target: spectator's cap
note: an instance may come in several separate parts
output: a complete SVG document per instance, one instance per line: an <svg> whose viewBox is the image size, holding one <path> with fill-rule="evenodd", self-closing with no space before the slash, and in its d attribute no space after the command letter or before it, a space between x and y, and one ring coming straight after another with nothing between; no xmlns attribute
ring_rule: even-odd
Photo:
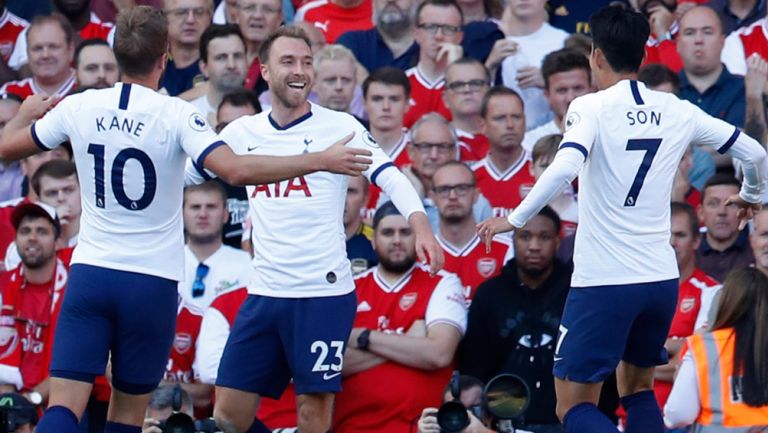
<svg viewBox="0 0 768 433"><path fill-rule="evenodd" d="M54 208L41 202L22 202L16 206L11 215L11 221L15 230L17 230L23 218L29 215L33 215L46 218L51 221L55 228L57 238L61 231L60 222Z"/></svg>
<svg viewBox="0 0 768 433"><path fill-rule="evenodd" d="M37 424L37 411L35 406L23 396L17 393L6 393L4 394L0 394L0 410L8 412L8 419L13 421L16 426L32 423L33 424Z"/></svg>
<svg viewBox="0 0 768 433"><path fill-rule="evenodd" d="M378 208L375 213L373 217L373 228L376 229L381 221L383 219L388 216L397 215L402 215L391 201L387 201Z"/></svg>

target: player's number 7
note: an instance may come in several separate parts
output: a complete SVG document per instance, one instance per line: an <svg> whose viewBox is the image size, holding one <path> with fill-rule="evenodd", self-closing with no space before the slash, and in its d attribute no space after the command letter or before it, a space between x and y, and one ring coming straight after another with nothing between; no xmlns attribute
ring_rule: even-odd
<svg viewBox="0 0 768 433"><path fill-rule="evenodd" d="M631 151L641 150L646 152L630 189L624 202L624 207L634 207L646 176L661 143L662 139L628 139L626 150Z"/></svg>

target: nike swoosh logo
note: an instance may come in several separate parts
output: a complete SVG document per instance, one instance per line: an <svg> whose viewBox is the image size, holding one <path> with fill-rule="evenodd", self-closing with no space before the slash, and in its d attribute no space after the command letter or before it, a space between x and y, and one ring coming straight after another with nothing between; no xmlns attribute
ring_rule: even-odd
<svg viewBox="0 0 768 433"><path fill-rule="evenodd" d="M325 380L329 380L340 375L341 373L342 372L338 372L330 374L328 373L324 373L323 378Z"/></svg>
<svg viewBox="0 0 768 433"><path fill-rule="evenodd" d="M555 356L554 359L555 362L560 361L564 358Z"/></svg>
<svg viewBox="0 0 768 433"><path fill-rule="evenodd" d="M250 145L247 149L249 152L254 150L259 146L250 147Z"/></svg>

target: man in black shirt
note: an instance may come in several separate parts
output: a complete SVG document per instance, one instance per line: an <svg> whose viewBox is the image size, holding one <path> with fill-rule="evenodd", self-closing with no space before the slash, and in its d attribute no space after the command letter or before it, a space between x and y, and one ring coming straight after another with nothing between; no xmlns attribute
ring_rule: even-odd
<svg viewBox="0 0 768 433"><path fill-rule="evenodd" d="M459 368L462 373L474 376L485 382L500 373L512 373L521 377L530 388L532 402L524 415L524 425L519 428L537 433L563 432L555 412L556 402L552 369L559 324L569 287L572 268L554 258L559 245L560 219L551 208L545 207L521 229L514 233L515 258L504 266L500 275L490 279L479 286L469 310L468 328L459 350Z"/></svg>

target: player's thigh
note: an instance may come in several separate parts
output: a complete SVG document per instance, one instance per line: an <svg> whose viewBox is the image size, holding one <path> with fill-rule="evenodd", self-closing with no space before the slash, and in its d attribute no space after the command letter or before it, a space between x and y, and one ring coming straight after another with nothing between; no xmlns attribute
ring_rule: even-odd
<svg viewBox="0 0 768 433"><path fill-rule="evenodd" d="M119 272L120 291L114 295L120 300L115 309L116 324L112 342L112 386L126 394L140 395L152 392L162 378L170 355L170 351L174 336L178 301L177 282L165 278L130 272Z"/></svg>
<svg viewBox="0 0 768 433"><path fill-rule="evenodd" d="M111 294L111 287L114 283L114 275L112 270L83 264L76 264L71 267L68 281L56 327L50 368L51 376L69 380L91 383L97 375L104 374L109 354L115 323L113 319L113 300Z"/></svg>
<svg viewBox="0 0 768 433"><path fill-rule="evenodd" d="M283 321L290 321L291 304L295 300L249 295L242 304L227 341L218 369L216 386L224 387L278 399L289 383L291 376L284 343L280 336L279 329Z"/></svg>
<svg viewBox="0 0 768 433"><path fill-rule="evenodd" d="M216 386L215 398L214 417L218 426L225 431L246 431L251 425L254 419L254 415L258 409L260 398L258 394L231 388Z"/></svg>
<svg viewBox="0 0 768 433"><path fill-rule="evenodd" d="M286 321L280 332L286 348L290 348L288 358L292 371L297 394L326 393L335 393L341 389L341 375L344 353L354 319L356 304L356 294L352 292L344 295L326 297L295 299L291 322Z"/></svg>
<svg viewBox="0 0 768 433"><path fill-rule="evenodd" d="M553 370L555 377L566 381L582 383L602 383L615 369L623 356L626 341L635 318L639 310L632 299L636 290L630 286L597 286L573 288L569 292L559 330L558 340L556 345Z"/></svg>
<svg viewBox="0 0 768 433"><path fill-rule="evenodd" d="M665 348L665 344L677 304L678 290L678 279L669 280L646 284L642 293L643 299L637 299L643 307L634 322L627 338L627 343L622 359L622 366L617 377L620 393L629 394L652 387L653 369L658 365L662 365L668 362L668 355Z"/></svg>
<svg viewBox="0 0 768 433"><path fill-rule="evenodd" d="M127 425L140 426L143 424L144 417L148 403L151 397L151 393L141 394L129 394L122 392L115 388L113 388L111 393L109 407L107 417L108 421Z"/></svg>

